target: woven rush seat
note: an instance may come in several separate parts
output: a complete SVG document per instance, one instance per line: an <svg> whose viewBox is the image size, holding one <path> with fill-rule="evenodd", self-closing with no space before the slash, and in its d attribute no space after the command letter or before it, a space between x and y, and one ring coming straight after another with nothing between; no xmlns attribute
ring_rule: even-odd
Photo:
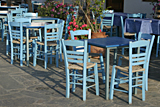
<svg viewBox="0 0 160 107"><path fill-rule="evenodd" d="M69 64L68 69L74 69L79 70L83 70L83 63L74 63L76 64L73 63L71 64ZM89 63L88 61L86 68L87 69L94 67L96 63Z"/></svg>
<svg viewBox="0 0 160 107"><path fill-rule="evenodd" d="M20 40L19 39L17 40L12 40L12 43L20 44ZM23 39L23 43L26 43L26 39ZM29 43L33 41L34 40L29 40Z"/></svg>
<svg viewBox="0 0 160 107"><path fill-rule="evenodd" d="M132 66L132 72L134 72L145 71L145 69L140 66ZM129 72L129 66L122 67L120 66L115 66L115 68L121 70L122 71Z"/></svg>
<svg viewBox="0 0 160 107"><path fill-rule="evenodd" d="M125 35L123 36L134 36L135 34L136 33L131 33L127 32L123 34Z"/></svg>
<svg viewBox="0 0 160 107"><path fill-rule="evenodd" d="M29 38L31 39L38 39L38 36L33 36L31 37Z"/></svg>
<svg viewBox="0 0 160 107"><path fill-rule="evenodd" d="M52 41L48 41L47 44L47 46L56 46L57 44L57 43ZM37 42L37 44L42 45L44 45L44 42Z"/></svg>
<svg viewBox="0 0 160 107"><path fill-rule="evenodd" d="M105 28L110 29L111 27L111 26L104 26L104 30ZM111 28L116 28L116 26L112 26L113 27Z"/></svg>

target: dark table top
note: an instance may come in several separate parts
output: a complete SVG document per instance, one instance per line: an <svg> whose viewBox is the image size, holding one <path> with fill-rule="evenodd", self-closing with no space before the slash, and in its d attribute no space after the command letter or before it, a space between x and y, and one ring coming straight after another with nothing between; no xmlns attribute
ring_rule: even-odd
<svg viewBox="0 0 160 107"><path fill-rule="evenodd" d="M102 38L88 39L88 44L91 45L92 45L104 48L114 47L125 46L129 45L130 40L131 41L135 41L131 39L129 39L118 37L108 37L106 38Z"/></svg>

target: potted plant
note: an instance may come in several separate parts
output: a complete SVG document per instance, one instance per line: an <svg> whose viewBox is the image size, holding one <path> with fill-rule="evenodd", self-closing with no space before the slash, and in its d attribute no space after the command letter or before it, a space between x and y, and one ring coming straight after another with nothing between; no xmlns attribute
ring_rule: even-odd
<svg viewBox="0 0 160 107"><path fill-rule="evenodd" d="M104 38L108 36L109 35L104 35L107 33L105 32L101 32L100 25L101 27L101 22L99 23L97 23L97 18L101 16L102 15L102 11L104 10L103 8L105 0L86 0L86 4L87 2L86 7L87 5L86 9L88 10L85 11L82 6L80 0L76 0L75 2L78 6L79 5L80 10L83 12L86 19L87 23L90 27L92 31L92 33L91 37L94 38ZM104 55L105 51L103 48L101 48L93 46L91 46L91 52L94 53L103 53ZM94 13L95 18L91 19L90 17L90 13L92 10L93 15Z"/></svg>
<svg viewBox="0 0 160 107"><path fill-rule="evenodd" d="M67 27L69 36L68 35L68 40L72 39L71 38L70 31L73 30L73 31L78 30L87 30L91 28L86 24L85 23L83 20L83 17L82 16L78 16L76 19L74 15L72 15L72 18L70 22L69 21L69 26ZM79 35L81 36L75 37L75 40L84 39L88 39L88 36L84 35Z"/></svg>
<svg viewBox="0 0 160 107"><path fill-rule="evenodd" d="M73 7L72 9L73 5L71 4L63 4L63 2L56 1L52 0L47 0L43 3L46 3L43 5L38 7L38 11L39 9L38 14L40 16L47 16L57 18L64 19L65 20L68 14L73 14ZM67 8L68 6L69 8L70 9Z"/></svg>

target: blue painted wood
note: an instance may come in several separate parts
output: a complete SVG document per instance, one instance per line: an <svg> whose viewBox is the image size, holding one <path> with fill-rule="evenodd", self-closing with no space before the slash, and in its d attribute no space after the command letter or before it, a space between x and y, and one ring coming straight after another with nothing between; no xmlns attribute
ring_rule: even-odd
<svg viewBox="0 0 160 107"><path fill-rule="evenodd" d="M44 66L46 67L44 67L46 70L47 66L48 59L50 56L50 64L52 64L52 57L55 57L56 61L56 67L58 67L59 51L61 47L60 46L60 40L62 27L62 23L58 24L50 24L46 25L45 23L44 32L44 42L37 42L35 45L35 50L33 60L33 66L36 66L36 61L37 59L44 60ZM44 46L44 50L41 51L41 49L36 47L40 46L42 45ZM38 54L42 57L37 57L37 52L40 53L42 54ZM51 32L47 32L48 29L52 29ZM49 41L50 42L54 43L51 45L49 45ZM43 57L41 56L45 56L45 58ZM55 55L52 54L55 53Z"/></svg>
<svg viewBox="0 0 160 107"><path fill-rule="evenodd" d="M129 103L130 104L132 104L132 88L135 87L133 88L138 88L138 86L142 86L142 100L145 101L145 75L146 77L145 72L147 67L148 56L150 41L148 40L149 41L144 40L140 40L135 42L130 42L129 45L129 68L127 74L128 72L128 77L120 78L120 79L115 77L116 73L116 65L113 66L112 71L111 83L110 90L110 99L113 99L113 96L114 90L119 91L126 92L128 93ZM114 85L117 85L119 83L128 83L129 81L129 87L128 91L122 91L124 90L114 88ZM142 77L140 74L140 76L134 75L132 71L132 67L134 66L137 65L142 66L145 70L141 70L136 72L140 72L142 73ZM139 49L143 47L146 50L140 53L134 53L133 50L135 48ZM138 83L138 81L134 86L133 81L137 79L139 79L137 78L142 79L142 83Z"/></svg>
<svg viewBox="0 0 160 107"><path fill-rule="evenodd" d="M132 14L128 13L127 16L127 18L142 18L142 15L144 14L138 13L134 13Z"/></svg>
<svg viewBox="0 0 160 107"><path fill-rule="evenodd" d="M96 95L99 95L99 84L98 79L97 64L95 64L94 69L94 76L92 75L88 75L87 72L87 67L86 69L88 60L87 58L88 56L87 52L88 48L87 50L88 45L87 40L82 41L76 40L66 40L65 42L63 38L62 40L63 51L65 64L66 80L66 98L69 98L70 94L70 84L72 84L72 91L76 92L75 91L76 85L82 85L83 87L83 101L87 100L86 99L86 90L91 87L94 87L92 86L87 86L87 81L93 82L95 83ZM77 74L77 72L75 72L76 68L72 70L74 72L70 72L70 69L69 71L68 67L70 63L74 64L81 63L83 64L83 67L82 74ZM74 46L72 47L80 46L84 47L84 52L78 52L75 50L69 50L65 47L67 46ZM84 82L80 83L77 83L78 80L82 80ZM72 76L72 79L70 79L70 76ZM69 59L72 58L72 60ZM79 61L80 60L82 61ZM94 78L91 78L92 77Z"/></svg>
<svg viewBox="0 0 160 107"><path fill-rule="evenodd" d="M148 40L149 38L150 42L149 49L147 59L147 61L148 59L147 64L146 70L145 73L146 71L145 76L146 74L145 79L146 83L145 84L145 90L148 91L148 71L150 58L151 54L154 41L155 37L155 35L146 34L139 32L138 36L138 40ZM123 76L125 76L120 73L122 71L117 71L117 78L119 78ZM122 57L119 57L118 66L122 65L122 59L121 61ZM145 51L145 49L143 48L141 48L140 51ZM118 85L117 86L118 88Z"/></svg>
<svg viewBox="0 0 160 107"><path fill-rule="evenodd" d="M31 19L27 18L22 18L18 20L14 20L17 22L10 22L8 23L9 25L10 41L11 47L11 64L13 64L13 57L16 55L18 55L18 58L20 55L20 66L23 66L23 57L24 59L23 55L24 49L25 51L23 44L24 46L23 38L24 40L23 29L23 23L30 23L31 21ZM14 41L20 41L20 43L12 42ZM12 50L17 49L17 53L14 51ZM19 45L16 45L17 44Z"/></svg>
<svg viewBox="0 0 160 107"><path fill-rule="evenodd" d="M124 20L123 16L120 16L121 22L121 27L122 37L125 38L124 35ZM133 40L137 40L137 34L135 33L134 37L135 39ZM122 48L122 55L124 55L124 49L126 48ZM129 17L129 16L128 15L128 17Z"/></svg>
<svg viewBox="0 0 160 107"><path fill-rule="evenodd" d="M101 22L100 20L101 24L101 31L104 32L106 32L107 35L108 33L110 37L112 37L113 29L113 28L114 14L109 13L103 14L101 16ZM111 27L109 28L106 27L104 30L104 26L109 26ZM107 31L105 31L105 30L106 30Z"/></svg>
<svg viewBox="0 0 160 107"><path fill-rule="evenodd" d="M156 52L156 56L157 58L159 54L158 54L160 50L159 48L160 42L160 36L158 36L157 41L157 45Z"/></svg>
<svg viewBox="0 0 160 107"><path fill-rule="evenodd" d="M138 40L143 40L141 39L146 40L150 39L150 43L149 48L147 59L148 61L147 62L146 71L145 82L146 80L145 88L146 86L145 90L148 91L148 73L150 58L151 54L154 41L155 37L155 35L146 34L139 32L138 36ZM143 51L145 50L142 48L141 50ZM143 50L142 50L142 49L143 49Z"/></svg>
<svg viewBox="0 0 160 107"><path fill-rule="evenodd" d="M91 29L87 30L78 30L74 31L72 30L70 31L71 35L71 39L74 40L75 40L76 35L77 36L84 35L88 36L88 39L91 39ZM103 73L102 74L103 83L105 83L105 78L104 65L103 56L101 52L100 54L96 54L100 57L100 63L97 64L100 64L100 69L98 71L99 73ZM85 51L84 50L84 47L79 47L79 46L75 48L74 49L81 52ZM92 53L90 53L90 46L88 46L88 51L90 56L92 56ZM91 70L90 69L89 74L94 72L92 71L94 70ZM95 57L95 54L94 55ZM90 59L89 60L90 62Z"/></svg>
<svg viewBox="0 0 160 107"><path fill-rule="evenodd" d="M105 48L117 47L122 46L128 46L129 45L129 41L134 41L136 40L129 39L118 37L109 37L105 38L100 38L92 39L88 40L88 44L100 47Z"/></svg>
<svg viewBox="0 0 160 107"><path fill-rule="evenodd" d="M60 40L62 39L64 26L65 21L63 20L59 20L59 24L62 24L62 29L61 27L62 31L61 29L60 39L59 37ZM62 63L62 43L60 41L59 49L59 54L60 60Z"/></svg>
<svg viewBox="0 0 160 107"><path fill-rule="evenodd" d="M68 28L67 28L69 25L70 20L71 21L72 14L68 14L70 15L67 15L66 23L65 30L65 40L68 39Z"/></svg>

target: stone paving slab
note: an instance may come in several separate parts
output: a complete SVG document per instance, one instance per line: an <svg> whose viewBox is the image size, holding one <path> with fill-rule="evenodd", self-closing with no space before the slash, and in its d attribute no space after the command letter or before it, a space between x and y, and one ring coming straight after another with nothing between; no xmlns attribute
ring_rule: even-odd
<svg viewBox="0 0 160 107"><path fill-rule="evenodd" d="M56 68L54 62L51 66L49 63L47 69L44 69L44 65L43 61L38 61L36 67L32 67L32 58L30 58L30 66L28 67L26 66L26 62L24 62L24 66L22 67L19 66L19 61L14 61L13 65L10 64L10 56L5 55L5 42L0 42L0 97L0 107L143 107L141 106L148 107L160 107L160 67L159 69L160 61L160 55L157 59L154 54L152 54L150 63L149 74L149 91L146 91L146 101L141 101L142 95L141 90L138 90L138 94L132 96L133 100L132 105L128 105L128 94L120 92L115 91L113 100L104 100L105 94L105 84L102 83L102 78L100 73L99 76L99 85L100 95L98 96L95 95L95 88L92 88L87 91L87 97L86 101L82 101L82 86L76 86L76 92L70 92L70 98L65 98L65 90L66 86L65 82L65 78L64 63L60 61L59 68ZM124 84L119 86L125 89L128 89L128 84ZM111 56L110 60L112 64L113 53L111 51ZM112 66L110 66L110 76L111 74Z"/></svg>

